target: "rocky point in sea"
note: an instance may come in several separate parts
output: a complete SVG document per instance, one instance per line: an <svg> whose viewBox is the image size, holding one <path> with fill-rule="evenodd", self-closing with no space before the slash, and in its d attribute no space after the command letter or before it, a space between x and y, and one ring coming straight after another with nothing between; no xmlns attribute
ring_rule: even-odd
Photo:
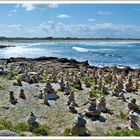
<svg viewBox="0 0 140 140"><path fill-rule="evenodd" d="M14 47L14 45L0 45L0 49L6 48L9 47Z"/></svg>

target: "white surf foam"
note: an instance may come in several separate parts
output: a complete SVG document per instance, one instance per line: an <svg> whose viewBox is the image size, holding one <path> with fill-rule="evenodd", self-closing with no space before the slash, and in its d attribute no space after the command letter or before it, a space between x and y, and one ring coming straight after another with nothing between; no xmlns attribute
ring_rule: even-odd
<svg viewBox="0 0 140 140"><path fill-rule="evenodd" d="M108 51L109 52L114 50L112 49L90 49L79 47L73 47L71 48L79 52L103 52Z"/></svg>
<svg viewBox="0 0 140 140"><path fill-rule="evenodd" d="M80 47L73 47L74 50L81 52L87 52L91 50L92 49L88 49Z"/></svg>

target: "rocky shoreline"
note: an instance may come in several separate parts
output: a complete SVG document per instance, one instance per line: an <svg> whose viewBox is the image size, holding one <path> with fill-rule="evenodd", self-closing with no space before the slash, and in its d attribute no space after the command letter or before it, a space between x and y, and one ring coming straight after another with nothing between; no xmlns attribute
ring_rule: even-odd
<svg viewBox="0 0 140 140"><path fill-rule="evenodd" d="M0 49L6 48L9 47L14 47L14 45L0 45Z"/></svg>
<svg viewBox="0 0 140 140"><path fill-rule="evenodd" d="M79 62L74 59L61 58L55 57L43 57L36 58L18 58L0 59L0 96L1 100L0 105L0 118L9 118L14 124L19 123L28 123L26 124L30 129L26 132L22 132L27 136L37 134L32 129L40 124L48 125L51 132L49 135L54 136L62 136L66 135L79 136L87 135L96 136L105 136L109 131L120 129L128 129L128 127L135 130L139 126L136 119L134 123L132 120L132 115L136 117L131 111L132 111L139 115L138 111L140 102L140 69L133 69L127 66L123 67L104 67L102 68L90 65L87 61ZM5 128L2 123L2 127L0 124L0 129ZM21 136L21 131L17 133ZM46 130L45 126L42 131ZM136 102L133 100L136 99Z"/></svg>
<svg viewBox="0 0 140 140"><path fill-rule="evenodd" d="M81 66L85 66L86 68L90 68L105 69L107 71L109 71L109 69L115 69L119 72L125 71L126 72L138 72L136 73L140 74L140 68L133 68L129 66L110 66L112 67L108 66L100 67L92 65L90 65L88 61L81 61L83 62L78 61L75 59L61 58L55 57L51 57L41 56L43 57L33 58L27 58L21 57L13 58L15 57L7 58L1 58L0 60L0 64L4 62L10 63L15 62L22 62L27 61L25 62L38 61L38 62L41 61L39 62L43 61L41 62L46 61L53 61L51 62L55 61L56 62L65 64L65 63L69 64L64 68L77 68Z"/></svg>

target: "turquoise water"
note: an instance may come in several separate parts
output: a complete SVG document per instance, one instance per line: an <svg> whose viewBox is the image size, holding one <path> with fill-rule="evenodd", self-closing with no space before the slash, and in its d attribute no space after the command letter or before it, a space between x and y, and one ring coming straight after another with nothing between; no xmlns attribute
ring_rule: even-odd
<svg viewBox="0 0 140 140"><path fill-rule="evenodd" d="M88 60L90 64L98 66L115 66L113 65L122 66L126 65L129 66L136 67L140 67L140 42L138 41L66 41L61 41L63 42L58 42L28 43L16 43L16 45L17 46L8 48L0 49L0 58L21 57L27 57L34 58L42 56L53 56L58 57L73 58L82 61Z"/></svg>

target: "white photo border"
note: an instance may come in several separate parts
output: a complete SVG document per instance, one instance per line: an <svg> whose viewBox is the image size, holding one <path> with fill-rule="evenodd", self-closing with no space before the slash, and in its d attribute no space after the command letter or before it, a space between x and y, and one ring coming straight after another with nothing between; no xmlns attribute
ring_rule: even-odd
<svg viewBox="0 0 140 140"><path fill-rule="evenodd" d="M129 1L127 0L112 0L114 1L108 0L109 1L103 0L90 0L86 1L82 0L66 0L62 1L62 0L61 1L57 0L48 0L44 1L40 0L41 1L37 0L17 0L19 1L13 0L4 0L2 1L0 0L0 4L21 4L25 3L38 4L140 4L140 0ZM0 140L14 140L12 139L17 140L26 140L24 139L33 140L57 140L55 139L62 140L94 140L92 139L97 140L122 140L126 139L127 140L131 140L135 139L136 140L140 140L140 137L113 137L109 136L105 137L97 137L93 136L87 137L78 137L62 136L63 137L59 136L58 137L56 136L48 136L42 137L44 136L34 137L30 137L23 136L19 137L0 137Z"/></svg>

